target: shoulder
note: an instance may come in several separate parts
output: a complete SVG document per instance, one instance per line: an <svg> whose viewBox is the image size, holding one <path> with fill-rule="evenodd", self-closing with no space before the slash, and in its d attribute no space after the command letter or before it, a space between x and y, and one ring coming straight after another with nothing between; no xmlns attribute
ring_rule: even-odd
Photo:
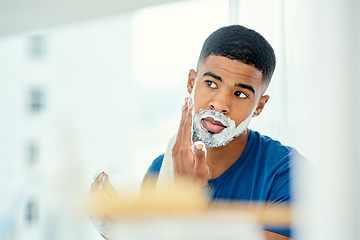
<svg viewBox="0 0 360 240"><path fill-rule="evenodd" d="M158 175L159 172L162 165L163 160L164 158L164 154L162 154L153 161L148 170L146 175L150 174L154 175Z"/></svg>
<svg viewBox="0 0 360 240"><path fill-rule="evenodd" d="M256 131L252 131L252 150L250 155L255 156L255 166L257 166L257 177L263 180L262 190L261 192L265 194L261 197L266 201L268 209L275 209L281 206L289 206L286 204L291 204L295 190L293 187L293 173L294 165L297 164L303 160L299 152L294 148L283 144L279 141L267 136L263 135ZM285 236L292 237L292 230L289 228L273 228L269 226L265 226L265 230L280 234Z"/></svg>
<svg viewBox="0 0 360 240"><path fill-rule="evenodd" d="M267 188L267 194L266 199L274 201L286 201L290 199L291 185L290 183L294 176L294 169L298 166L303 164L306 160L295 148L284 145L279 141L273 139L267 136L262 135L258 132L252 131L248 141L252 141L248 156L248 161L253 168L253 172L256 177L261 179L264 183L263 187Z"/></svg>
<svg viewBox="0 0 360 240"><path fill-rule="evenodd" d="M252 130L249 139L250 145L249 150L249 154L252 158L256 158L264 163L274 167L278 169L289 167L292 163L292 159L301 156L296 149L292 147L284 145L279 141L275 140L270 137L263 135L258 132Z"/></svg>
<svg viewBox="0 0 360 240"><path fill-rule="evenodd" d="M260 134L259 132L255 131L252 130L249 139L253 141L253 144L257 151L270 153L273 155L286 155L291 154L291 153L294 149L291 147L284 145L279 141L275 140L268 136Z"/></svg>
<svg viewBox="0 0 360 240"><path fill-rule="evenodd" d="M144 186L147 182L151 182L155 180L157 180L162 164L164 158L164 154L162 154L154 160L148 169L147 173L145 175L141 185L141 188L145 187Z"/></svg>

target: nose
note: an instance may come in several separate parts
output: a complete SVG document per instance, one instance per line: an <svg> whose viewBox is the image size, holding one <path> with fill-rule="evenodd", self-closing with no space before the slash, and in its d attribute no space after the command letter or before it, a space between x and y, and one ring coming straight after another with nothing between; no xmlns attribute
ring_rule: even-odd
<svg viewBox="0 0 360 240"><path fill-rule="evenodd" d="M211 110L216 110L214 111L222 112L224 114L228 114L230 110L229 106L228 101L225 96L221 94L217 94L209 103L209 106Z"/></svg>

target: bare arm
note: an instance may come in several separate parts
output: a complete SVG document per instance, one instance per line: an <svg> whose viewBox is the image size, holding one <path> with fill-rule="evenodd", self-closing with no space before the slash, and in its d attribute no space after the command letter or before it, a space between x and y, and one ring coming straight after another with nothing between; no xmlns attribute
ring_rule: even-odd
<svg viewBox="0 0 360 240"><path fill-rule="evenodd" d="M262 230L265 240L289 240L293 239L286 236L272 232L264 230Z"/></svg>

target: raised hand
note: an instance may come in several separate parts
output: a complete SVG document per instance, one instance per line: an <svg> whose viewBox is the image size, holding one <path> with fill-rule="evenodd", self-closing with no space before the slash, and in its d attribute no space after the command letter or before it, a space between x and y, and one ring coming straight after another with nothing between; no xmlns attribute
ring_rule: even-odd
<svg viewBox="0 0 360 240"><path fill-rule="evenodd" d="M96 201L100 198L101 199L113 199L118 196L117 192L111 184L109 180L109 176L104 172L101 172L95 179L91 186L90 193L92 199L97 205ZM106 240L114 239L112 236L115 232L112 220L107 216L94 216L90 213L90 217L95 227L102 237Z"/></svg>
<svg viewBox="0 0 360 240"><path fill-rule="evenodd" d="M116 191L109 181L109 177L104 171L97 176L91 186L90 193L93 194L104 194L104 196L112 197L117 195Z"/></svg>
<svg viewBox="0 0 360 240"><path fill-rule="evenodd" d="M174 166L174 170L176 175L185 176L192 178L196 181L198 181L202 186L206 186L209 176L209 170L206 161L206 148L203 142L196 142L192 145L192 134L191 130L192 126L192 113L194 106L189 98L185 98L185 103L182 108L182 116L178 133L175 144L172 149L172 155Z"/></svg>

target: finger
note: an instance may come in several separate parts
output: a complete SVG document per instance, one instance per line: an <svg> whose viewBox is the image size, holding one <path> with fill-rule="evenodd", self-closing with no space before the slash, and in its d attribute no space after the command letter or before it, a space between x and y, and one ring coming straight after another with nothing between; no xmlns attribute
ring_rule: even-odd
<svg viewBox="0 0 360 240"><path fill-rule="evenodd" d="M182 114L179 128L176 139L174 145L172 149L172 157L174 165L174 169L177 174L182 168L183 163L182 162L179 158L179 155L180 147L182 143L182 138L183 128L185 121L188 109L188 104L189 98L185 98L185 103L182 107Z"/></svg>
<svg viewBox="0 0 360 240"><path fill-rule="evenodd" d="M191 135L192 111L193 105L188 101L189 105L186 110L184 118L185 120L182 125L177 139L177 145L174 146L175 150L174 148L173 154L175 155L174 163L175 161L176 169L178 173L184 172L182 173L189 173L193 167L194 159L193 153L191 151Z"/></svg>
<svg viewBox="0 0 360 240"><path fill-rule="evenodd" d="M191 131L192 127L192 116L193 104L190 104L188 109L186 118L184 124L182 134L182 144L184 144L184 147L188 148L190 151L192 144L191 139L192 141L192 135Z"/></svg>
<svg viewBox="0 0 360 240"><path fill-rule="evenodd" d="M185 98L185 103L182 107L182 114L180 124L178 131L178 133L175 144L174 146L179 145L182 138L183 127L186 119L188 108L188 104L189 98Z"/></svg>
<svg viewBox="0 0 360 240"><path fill-rule="evenodd" d="M193 151L195 156L194 171L195 176L201 179L206 183L208 179L208 167L206 163L206 148L204 143L200 141L198 141L194 143L194 146Z"/></svg>
<svg viewBox="0 0 360 240"><path fill-rule="evenodd" d="M173 159L175 168L174 168L176 173L184 174L189 174L192 170L194 162L194 156L191 150L191 133L192 115L192 111L193 105L189 103L189 106L186 112L186 116L185 121L182 126L179 132L179 135L177 139L177 145L174 145L173 152Z"/></svg>
<svg viewBox="0 0 360 240"><path fill-rule="evenodd" d="M179 173L181 168L180 167L181 163L179 162L178 155L178 147L176 150L175 146L175 144L172 150L172 157L173 163L174 173Z"/></svg>
<svg viewBox="0 0 360 240"><path fill-rule="evenodd" d="M195 156L195 163L194 168L206 165L206 155L207 151L205 145L202 141L198 141L194 143L193 151Z"/></svg>
<svg viewBox="0 0 360 240"><path fill-rule="evenodd" d="M101 181L100 184L102 189L109 192L115 192L115 190L111 183L110 184L109 176L104 172L102 172L100 176L99 181Z"/></svg>
<svg viewBox="0 0 360 240"><path fill-rule="evenodd" d="M101 172L96 178L94 182L92 183L91 187L91 191L97 191L104 190L106 187L107 183L109 183L109 179L108 175L104 172Z"/></svg>
<svg viewBox="0 0 360 240"><path fill-rule="evenodd" d="M118 196L117 192L113 186L108 179L108 177L104 180L98 183L96 187L92 187L90 191L91 194L100 194L104 197L109 198L117 197Z"/></svg>
<svg viewBox="0 0 360 240"><path fill-rule="evenodd" d="M96 177L94 176L95 177L93 183L91 185L91 191L99 190L101 183L101 175L102 173L98 174Z"/></svg>

